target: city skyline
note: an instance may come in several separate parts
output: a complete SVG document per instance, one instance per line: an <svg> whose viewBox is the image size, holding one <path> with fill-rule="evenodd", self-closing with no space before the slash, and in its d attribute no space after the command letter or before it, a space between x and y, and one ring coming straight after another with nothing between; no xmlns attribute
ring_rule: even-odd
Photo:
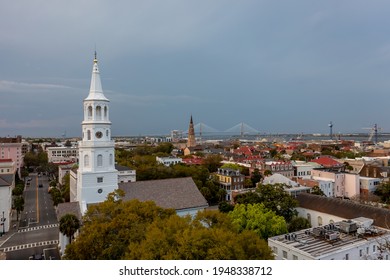
<svg viewBox="0 0 390 280"><path fill-rule="evenodd" d="M242 122L263 133L329 133L328 123L334 123L333 133L370 133L364 129L378 124L382 132L389 132L387 105L390 100L390 40L387 36L388 15L390 4L385 1L329 1L319 4L308 0L274 2L270 1L173 1L151 1L97 1L43 2L39 5L28 1L8 2L2 5L0 23L8 28L1 29L0 56L0 137L20 135L27 137L62 137L65 131L67 137L81 137L82 100L87 97L95 48L97 52L104 93L110 101L113 136L127 135L131 136L167 134L172 130L186 130L192 114L195 124L204 123L222 132Z"/></svg>

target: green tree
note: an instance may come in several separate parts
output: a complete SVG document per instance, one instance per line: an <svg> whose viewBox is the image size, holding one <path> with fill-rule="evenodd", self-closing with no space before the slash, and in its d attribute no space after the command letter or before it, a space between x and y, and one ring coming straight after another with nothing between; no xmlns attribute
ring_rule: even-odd
<svg viewBox="0 0 390 280"><path fill-rule="evenodd" d="M24 198L21 196L17 196L16 198L15 196L13 203L13 207L17 212L17 221L19 220L19 216L20 212L22 212L24 209Z"/></svg>
<svg viewBox="0 0 390 280"><path fill-rule="evenodd" d="M220 155L207 155L203 160L203 166L205 166L208 170L208 171L212 173L217 171L219 167L221 167L222 156Z"/></svg>
<svg viewBox="0 0 390 280"><path fill-rule="evenodd" d="M71 243L74 235L80 227L80 222L78 218L73 214L64 214L66 215L62 216L59 222L59 231L63 234L69 238L69 243Z"/></svg>
<svg viewBox="0 0 390 280"><path fill-rule="evenodd" d="M252 187L256 187L256 184L261 181L262 177L261 173L260 173L258 168L255 168L251 175L250 179L252 183Z"/></svg>
<svg viewBox="0 0 390 280"><path fill-rule="evenodd" d="M234 210L234 206L226 201L223 201L219 203L218 206L219 211L223 213L227 213Z"/></svg>
<svg viewBox="0 0 390 280"><path fill-rule="evenodd" d="M266 242L258 237L253 231L244 231L240 234L232 227L230 219L226 215L213 211L200 212L194 220L189 217L181 218L177 216L172 216L165 220L156 220L148 229L146 233L146 238L138 245L134 243L130 245L130 249L126 256L127 259L149 259L153 260L160 259L199 260L211 260L264 259L273 259L271 251Z"/></svg>
<svg viewBox="0 0 390 280"><path fill-rule="evenodd" d="M259 204L239 204L235 206L234 210L228 213L229 217L232 218L233 224L237 227L240 232L244 230L250 230L254 231L258 234L260 238L265 239L273 236L282 234L287 232L287 224L284 218L278 215L274 212L268 209L262 204L258 203Z"/></svg>
<svg viewBox="0 0 390 280"><path fill-rule="evenodd" d="M163 209L159 207L153 202L149 201L145 202L141 202L136 200L126 201L117 198L119 194L110 194L107 200L101 203L89 207L83 219L83 227L78 237L75 241L68 245L65 251L65 259L106 260L116 260L123 259L131 243L138 243L145 238L146 229L155 219L166 219L168 216L175 215L174 209Z"/></svg>
<svg viewBox="0 0 390 280"><path fill-rule="evenodd" d="M299 230L306 229L311 227L310 221L308 219L301 217L293 217L289 224L288 225L288 231L291 232L297 231Z"/></svg>
<svg viewBox="0 0 390 280"><path fill-rule="evenodd" d="M322 196L325 196L325 193L318 187L320 186L314 186L311 190L311 192L309 193Z"/></svg>
<svg viewBox="0 0 390 280"><path fill-rule="evenodd" d="M297 213L295 209L298 205L298 201L290 195L284 190L283 184L277 184L273 185L267 184L259 184L254 192L249 192L239 195L235 198L235 202L239 204L248 204L263 203L266 208L273 211L278 215L284 217L288 223Z"/></svg>
<svg viewBox="0 0 390 280"><path fill-rule="evenodd" d="M154 148L153 153L160 153L167 156L170 155L174 148L175 147L171 144L173 143L161 143L156 147Z"/></svg>
<svg viewBox="0 0 390 280"><path fill-rule="evenodd" d="M52 198L53 204L55 206L56 206L60 203L64 202L64 199L63 198L60 190L56 188L52 188L54 189L51 189L50 193Z"/></svg>
<svg viewBox="0 0 390 280"><path fill-rule="evenodd" d="M388 204L390 204L390 183L388 182L384 182L380 184L374 192L375 195L379 196L382 202Z"/></svg>
<svg viewBox="0 0 390 280"><path fill-rule="evenodd" d="M196 218L176 216L174 209L163 209L156 206L154 202L126 201L111 194L105 202L89 207L84 219L83 227L77 239L67 246L65 253L65 259L80 259L91 260L95 259L110 260L128 259L155 260L177 259L182 260L203 259L273 259L272 252L265 241L253 232L249 231L238 232L227 215L216 211L209 211L199 212Z"/></svg>

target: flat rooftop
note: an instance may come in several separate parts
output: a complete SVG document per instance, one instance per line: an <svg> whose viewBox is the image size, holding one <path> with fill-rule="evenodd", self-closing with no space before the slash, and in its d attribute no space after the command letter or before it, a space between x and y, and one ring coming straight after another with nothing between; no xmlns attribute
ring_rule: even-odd
<svg viewBox="0 0 390 280"><path fill-rule="evenodd" d="M372 225L372 219L361 217L355 219L336 222L333 224L302 230L292 233L276 236L268 238L276 243L280 243L292 249L301 251L302 254L309 255L314 258L317 258L338 252L341 250L362 245L372 240L385 235L390 235L390 230L373 226ZM357 225L352 227L352 224Z"/></svg>

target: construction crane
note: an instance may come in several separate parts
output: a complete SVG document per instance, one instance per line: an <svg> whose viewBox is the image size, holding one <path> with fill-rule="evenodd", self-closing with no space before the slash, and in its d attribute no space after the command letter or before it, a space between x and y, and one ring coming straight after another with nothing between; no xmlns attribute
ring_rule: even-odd
<svg viewBox="0 0 390 280"><path fill-rule="evenodd" d="M368 142L372 141L372 138L375 137L374 144L377 145L378 141L378 131L382 129L376 125L378 124L374 124L374 126L370 128L362 128L365 129L370 129L371 131L369 135Z"/></svg>
<svg viewBox="0 0 390 280"><path fill-rule="evenodd" d="M330 129L330 139L333 140L333 124L331 120L330 123L328 125Z"/></svg>

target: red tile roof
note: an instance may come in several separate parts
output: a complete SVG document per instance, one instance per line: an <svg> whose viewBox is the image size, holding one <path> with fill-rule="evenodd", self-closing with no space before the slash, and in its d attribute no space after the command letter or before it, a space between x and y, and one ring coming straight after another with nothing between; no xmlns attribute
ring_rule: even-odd
<svg viewBox="0 0 390 280"><path fill-rule="evenodd" d="M0 159L0 162L12 162L12 159Z"/></svg>
<svg viewBox="0 0 390 280"><path fill-rule="evenodd" d="M328 156L322 156L318 158L311 161L312 162L318 163L324 167L338 167L344 165L334 159Z"/></svg>

